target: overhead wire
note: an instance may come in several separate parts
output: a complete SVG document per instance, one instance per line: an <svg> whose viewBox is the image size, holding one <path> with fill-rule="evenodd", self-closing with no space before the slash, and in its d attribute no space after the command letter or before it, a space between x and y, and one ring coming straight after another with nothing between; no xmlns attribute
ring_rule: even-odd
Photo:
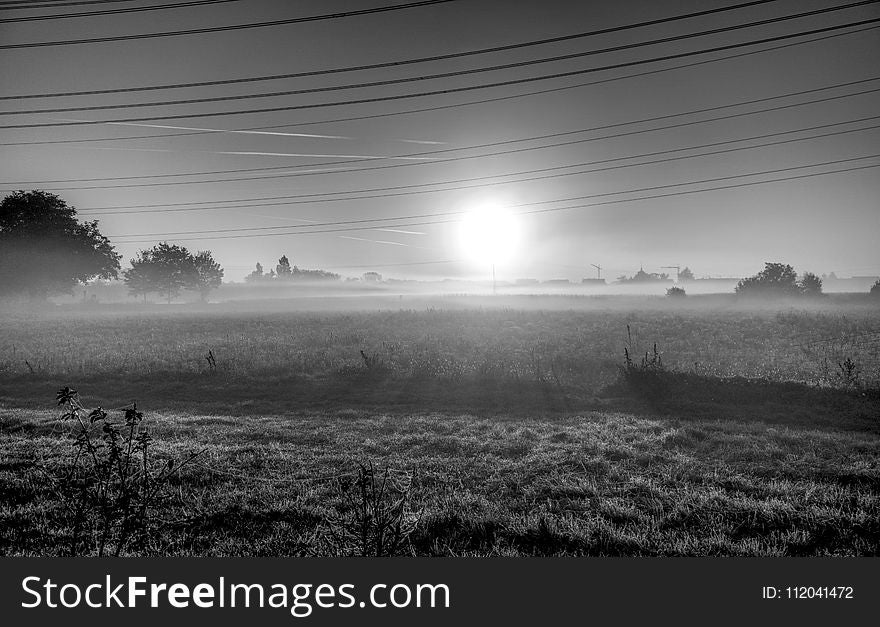
<svg viewBox="0 0 880 627"><path fill-rule="evenodd" d="M474 159L507 155L579 144L692 126L698 124L738 118L838 100L844 98L878 92L880 87L855 93L828 97L756 110L676 123L645 129L640 129L536 146L532 146L473 155L467 155L422 161L414 161L347 169L339 171L315 172L297 172L255 177L215 179L200 181L192 181L184 184L197 184L220 183L275 178L289 178L303 176L317 176L336 175L341 173L362 172L447 163ZM409 153L400 157L409 157L435 155L448 152L490 147L535 140L536 138L505 140L470 146ZM181 184L177 182L159 182L118 185L86 186L61 188L57 187L50 189L59 190L109 189L139 187L162 187ZM641 123L653 120L641 120L625 122L589 129L538 136L537 139L543 139L564 136L572 134ZM314 163L299 167L311 168L357 162L363 160L349 160L343 161ZM685 114L673 114L665 117L678 117ZM385 159L401 158L392 156ZM293 165L286 169L294 169Z"/></svg>
<svg viewBox="0 0 880 627"><path fill-rule="evenodd" d="M492 83L414 93L331 102L294 105L245 110L196 113L121 119L6 125L0 125L0 129L16 129L91 125L111 123L155 121L215 117L300 110L383 102L472 91L566 77L674 59L746 46L837 29L841 26L834 26L815 30L727 45L695 51L614 64L597 68L589 68L540 76L509 80ZM880 17L847 24L849 26L880 22Z"/></svg>
<svg viewBox="0 0 880 627"><path fill-rule="evenodd" d="M674 149L552 167L452 180L365 189L302 194L260 198L251 200L284 200L284 202L206 207L202 206L183 209L149 209L145 208L122 210L111 208L103 210L82 210L82 215L116 215L244 208L359 200L455 191L490 186L513 184L622 169L657 164L786 144L880 128L880 124L872 126L759 144L606 167L548 175L542 174L547 172L628 160L657 155L694 150L713 146L750 141L756 139L801 132L806 129L801 129ZM504 178L539 173L543 175L526 178L469 185L457 185L449 188L398 192L394 190L401 190ZM237 201L202 201L192 204L203 205L209 202L243 202ZM156 205L157 208L177 205ZM391 193L372 194L372 192L395 192ZM880 119L879 115L865 119ZM835 126L852 122L834 123ZM180 203L185 206L191 203Z"/></svg>
<svg viewBox="0 0 880 627"><path fill-rule="evenodd" d="M136 0L78 0L67 2L48 2L45 0L33 1L35 0L11 0L0 2L0 11L5 10L27 10L45 8L55 8L62 7L87 5L133 2Z"/></svg>
<svg viewBox="0 0 880 627"><path fill-rule="evenodd" d="M0 100L11 100L112 94L212 86L320 76L341 73L390 68L502 52L596 36L714 14L778 1L780 0L754 0L749 2L613 27L548 38L459 52L378 63L282 74L266 75L231 79L109 89L59 92L51 93L0 96Z"/></svg>
<svg viewBox="0 0 880 627"><path fill-rule="evenodd" d="M625 44L598 49L482 67L431 74L421 74L417 76L349 84L250 94L243 94L163 101L49 108L13 111L0 111L0 116L13 115L29 115L160 107L225 102L263 98L311 94L345 90L370 88L424 81L459 77L518 68L634 49L734 31L824 13L839 8L834 7L747 23ZM863 0L863 2L876 2L880 0Z"/></svg>
<svg viewBox="0 0 880 627"><path fill-rule="evenodd" d="M0 142L0 146L71 144L164 138L171 138L229 133L245 133L286 128L285 129L382 118L437 111L510 100L538 95L542 95L646 76L759 54L877 29L878 25L862 28L751 51L722 56L715 58L620 76L522 93L443 105L398 111L323 120L247 127L238 129L202 129L187 132L115 137L56 140L45 140L25 142ZM100 124L112 124L127 125L119 122L96 122Z"/></svg>
<svg viewBox="0 0 880 627"><path fill-rule="evenodd" d="M420 0L415 2L393 5L377 6L364 9L268 21L180 30L78 39L20 43L0 45L0 50L18 49L113 42L223 32L297 24L376 14L456 2L460 0Z"/></svg>
<svg viewBox="0 0 880 627"><path fill-rule="evenodd" d="M478 144L384 156L382 159L396 159L410 157L419 157L491 147L531 141L537 141L614 128L704 113L753 104L868 83L880 80L880 75L810 89L783 93L772 96L663 115L542 135ZM68 183L180 177L257 172L266 172L304 167L311 168L324 165L337 165L362 162L358 159L316 163L315 164L203 171L197 172L91 178L18 181L1 181L0 185L26 185L52 183ZM776 108L770 108L736 114L737 117L757 114L777 110ZM788 108L824 102L824 99L784 105ZM692 124L728 119L728 117L692 121ZM646 129L638 132L647 132L676 127L658 127L654 129ZM845 94L840 97L848 97L863 95L863 91L850 94ZM359 169L350 169L345 172L362 171Z"/></svg>
<svg viewBox="0 0 880 627"><path fill-rule="evenodd" d="M178 3L130 7L81 12L43 15L9 18L0 18L0 24L7 23L15 23L73 18L93 17L98 16L148 12L160 10L177 9L195 7L206 5L224 4L234 2L238 2L242 0L192 0Z"/></svg>
<svg viewBox="0 0 880 627"><path fill-rule="evenodd" d="M504 205L506 209L543 205L660 190L767 175L877 158L880 154L872 154L863 156L747 173L617 191L563 198ZM764 181L753 181L693 190L687 190L636 198L581 205L535 209L517 212L516 215L540 214L623 202L627 202L738 188L742 187L808 178L880 167L880 163L821 172L781 177ZM271 235L286 235L300 233L306 234L338 231L301 231L305 229L333 225L350 225L371 223L372 226L340 229L339 233L346 230L371 230L377 227L376 222L383 228L387 228L449 223L459 220L446 220L435 222L393 222L397 220L462 215L464 211L451 211L400 217L370 218L323 223L311 223L303 225L290 225L278 228L298 229L289 233L271 233ZM115 235L115 238L175 235L182 234L205 234L213 231L203 231ZM265 234L251 234L247 235L225 235L217 237L185 239L223 239L243 237L259 237ZM240 230L253 231L270 227L257 227ZM140 240L120 243L142 243Z"/></svg>

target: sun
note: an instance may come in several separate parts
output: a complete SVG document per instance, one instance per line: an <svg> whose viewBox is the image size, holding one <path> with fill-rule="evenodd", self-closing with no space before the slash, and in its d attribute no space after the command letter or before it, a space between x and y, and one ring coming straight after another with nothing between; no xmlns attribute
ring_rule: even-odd
<svg viewBox="0 0 880 627"><path fill-rule="evenodd" d="M515 250L519 240L520 230L517 217L498 203L483 203L466 212L460 224L460 245L463 252L471 261L482 264L498 264L509 260Z"/></svg>

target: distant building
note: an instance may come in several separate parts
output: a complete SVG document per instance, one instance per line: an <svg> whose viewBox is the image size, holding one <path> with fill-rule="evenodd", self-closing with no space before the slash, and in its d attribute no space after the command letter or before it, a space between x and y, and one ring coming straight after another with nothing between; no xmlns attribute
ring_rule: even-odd
<svg viewBox="0 0 880 627"><path fill-rule="evenodd" d="M606 286L606 280L599 278L582 278L582 284L588 286Z"/></svg>
<svg viewBox="0 0 880 627"><path fill-rule="evenodd" d="M382 276L379 272L372 272L367 272L362 275L363 282L382 282Z"/></svg>
<svg viewBox="0 0 880 627"><path fill-rule="evenodd" d="M520 286L527 286L536 285L540 282L536 279L528 278L522 278L517 280L516 278L515 285Z"/></svg>
<svg viewBox="0 0 880 627"><path fill-rule="evenodd" d="M543 284L548 285L570 285L570 281L567 279L552 279L543 281Z"/></svg>

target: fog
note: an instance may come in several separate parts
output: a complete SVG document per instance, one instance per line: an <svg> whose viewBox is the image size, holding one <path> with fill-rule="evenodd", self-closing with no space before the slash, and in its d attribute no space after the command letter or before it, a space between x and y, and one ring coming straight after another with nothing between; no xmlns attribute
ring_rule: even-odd
<svg viewBox="0 0 880 627"><path fill-rule="evenodd" d="M603 284L554 281L514 284L506 282L433 281L392 280L377 282L349 281L314 281L279 284L225 283L202 302L196 292L183 292L169 302L162 296L150 293L146 299L130 295L122 281L76 287L71 294L52 298L44 303L4 302L4 309L20 309L55 316L91 316L116 313L154 315L197 313L325 312L446 309L603 310L654 310L658 311L706 309L741 310L778 310L782 309L825 310L856 305L873 306L867 294L874 277L826 282L829 294L822 298L774 299L740 298L734 292L737 279L699 280L677 284L671 281L651 283ZM667 297L666 290L676 285L685 289L686 297Z"/></svg>

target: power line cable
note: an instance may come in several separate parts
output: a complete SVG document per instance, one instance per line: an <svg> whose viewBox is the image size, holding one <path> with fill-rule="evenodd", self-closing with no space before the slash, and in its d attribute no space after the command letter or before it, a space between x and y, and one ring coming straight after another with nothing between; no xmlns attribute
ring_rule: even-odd
<svg viewBox="0 0 880 627"><path fill-rule="evenodd" d="M851 26L880 22L880 17L842 25L739 43L695 51L614 64L606 66L484 84L414 93L340 101L245 110L181 114L173 115L103 120L75 121L29 124L1 125L0 129L14 129L93 125L113 123L122 123L175 120L290 111L383 102L472 91L568 77L612 69L616 69L686 57L736 48L838 29ZM880 0L866 0L874 3Z"/></svg>
<svg viewBox="0 0 880 627"><path fill-rule="evenodd" d="M27 10L45 8L56 8L61 7L115 3L113 4L134 2L136 0L79 0L71 2L52 2L27 0L0 1L0 11L9 10Z"/></svg>
<svg viewBox="0 0 880 627"><path fill-rule="evenodd" d="M289 173L256 177L230 178L187 182L186 184L226 183L244 180L248 181L272 178L288 178L306 176L334 175L344 173L359 172L425 165L432 165L498 156L573 145L658 131L691 126L702 123L737 118L757 114L788 109L809 104L831 101L849 96L880 91L880 88L852 94L824 98L805 102L768 108L752 112L748 112L673 124L652 128L605 135L538 146L505 150L475 155L470 155L404 163L355 168L339 171L307 172ZM110 189L140 187L161 187L181 184L176 182L163 182L107 186L52 188L58 190ZM518 140L507 140L486 145L496 145L510 143ZM126 208L144 207L149 205L134 205ZM316 167L322 162L308 167Z"/></svg>
<svg viewBox="0 0 880 627"><path fill-rule="evenodd" d="M756 99L747 100L729 104L628 121L561 132L473 145L431 150L412 153L383 156L382 160L432 156L442 154L533 141L537 141L614 128L704 113L835 89L863 84L880 80L880 76L876 76L807 90L802 90ZM327 165L333 166L362 162L362 159L348 159L301 165L219 170L183 173L94 178L24 181L3 181L0 185L27 185L51 183L68 183L186 177L236 173L267 172L297 168L311 168ZM778 110L776 107L737 114L733 117L740 117ZM827 101L819 99L783 106L789 108ZM726 116L689 122L695 124L730 119ZM876 89L833 97L834 98L850 97L876 91ZM674 125L638 131L640 133L679 127ZM352 168L341 171L345 173L369 170L374 168ZM583 141L612 138L617 136L606 136L601 138L590 138ZM814 130L820 126L805 130Z"/></svg>
<svg viewBox="0 0 880 627"><path fill-rule="evenodd" d="M241 100L321 93L354 89L370 88L473 75L482 73L513 69L639 48L739 30L825 13L839 8L834 7L747 23L620 45L598 49L502 64L433 74L422 74L418 76L349 84L281 91L162 101L52 108L12 111L0 111L0 116L11 115L28 115L159 107L236 101ZM864 0L851 6L855 6L880 0Z"/></svg>
<svg viewBox="0 0 880 627"><path fill-rule="evenodd" d="M481 55L573 40L687 19L779 1L780 0L759 0L740 4L614 27L537 40L460 52L379 63L302 72L220 80L110 89L60 92L44 94L35 94L0 96L0 100L7 100L111 94L224 85L319 76L331 74L380 69Z"/></svg>
<svg viewBox="0 0 880 627"><path fill-rule="evenodd" d="M285 128L294 128L373 119L437 111L510 100L537 95L542 95L646 76L759 54L850 35L872 30L876 30L879 26L869 26L864 28L804 40L761 49L663 68L570 85L516 94L450 104L399 111L324 120L249 127L238 129L199 129L192 132L170 133L103 138L93 138L0 143L0 146L70 144L194 136L222 133L246 133ZM113 122L97 122L101 124L116 124Z"/></svg>
<svg viewBox="0 0 880 627"><path fill-rule="evenodd" d="M763 181L748 182L695 190L690 190L623 199L604 201L579 205L533 210L521 212L515 215L528 215L612 205L639 201L674 197L707 192L733 189L765 184L803 179L833 174L846 173L880 167L880 164L867 165L809 174L784 177ZM422 226L453 223L461 221L457 219L446 219L446 220L383 224L368 226L321 230L288 232L282 233L262 233L242 235L238 234L203 237L185 238L176 238L171 241L179 241L183 239L187 241L248 238L291 235L299 235L374 230L378 228L392 228ZM152 243L156 240L135 240L119 243L124 244ZM813 165L801 167L817 167ZM297 225L291 225L291 229Z"/></svg>
<svg viewBox="0 0 880 627"><path fill-rule="evenodd" d="M0 18L0 23L14 23L74 18L90 17L108 15L146 12L162 10L188 8L206 5L222 4L242 1L240 0L190 0L192 1L137 7L130 7L73 13L68 13L9 18Z"/></svg>
<svg viewBox="0 0 880 627"><path fill-rule="evenodd" d="M557 199L505 205L504 208L517 208L543 205L660 190L767 175L877 158L880 154L872 154L863 156L790 167L772 169L742 174L718 177L625 190ZM400 217L378 218L365 218L332 222L280 226L276 228L305 229L316 227L360 224L381 222L384 224L361 227L356 230L410 226L421 226L427 224L437 224L458 221L452 220L441 222L416 222L385 224L395 220L462 215L465 211L453 211ZM623 202L680 195L684 194L719 190L775 182L793 180L835 173L848 172L871 168L880 167L880 163L823 172L772 179L767 181L750 182L695 190L691 190L656 196L616 201ZM203 234L217 232L229 232L225 230L206 231L140 234L112 235L117 238L173 235L184 234ZM571 206L528 210L515 213L517 215L524 215L546 213L595 205L577 205ZM273 227L254 227L241 229L229 229L236 231L266 230ZM322 231L303 231L307 233Z"/></svg>
<svg viewBox="0 0 880 627"><path fill-rule="evenodd" d="M223 32L297 24L375 14L455 2L459 0L421 0L403 4L373 7L359 10L333 13L278 20L193 29L90 38L0 45L0 50L16 49L124 41L165 37Z"/></svg>
<svg viewBox="0 0 880 627"><path fill-rule="evenodd" d="M655 152L523 171L426 183L354 190L303 194L263 198L254 200L281 200L285 202L274 202L255 205L227 205L212 207L205 206L168 209L147 209L113 210L109 208L103 211L83 210L82 215L118 215L148 213L174 213L184 211L264 207L371 199L466 190L480 187L513 184L622 169L626 168L665 163L700 157L711 156L765 147L781 145L880 128L880 124L866 127L753 145L613 166L548 175L543 173L581 167L590 166L665 154L680 152L780 135L802 132L807 129L800 129L714 143ZM449 188L416 190L416 188L491 180L533 174L542 174L528 178L469 185L457 185ZM879 119L879 115L866 119ZM406 189L417 191L399 192ZM219 202L241 202L237 201L214 201ZM372 192L394 192L376 194Z"/></svg>
<svg viewBox="0 0 880 627"><path fill-rule="evenodd" d="M229 206L147 210L111 211L100 213L90 213L86 215L118 215L144 213L161 213L185 211L278 206L372 199L466 190L483 187L512 184L609 171L633 167L666 163L682 160L792 143L859 131L879 129L880 124L869 127L754 145L653 160L614 166L554 174L542 174L547 172L638 158L637 156L628 156L582 163L509 173L429 183L397 186L340 192L329 192L288 196L284 202L270 203L255 205L233 205ZM427 189L403 192L399 190L477 181L541 173L540 176L504 181L463 185L440 189ZM688 147L669 151L658 151L644 156L695 149L700 147ZM390 192L365 195L369 192L386 192ZM349 194L365 194L359 195L340 197Z"/></svg>

